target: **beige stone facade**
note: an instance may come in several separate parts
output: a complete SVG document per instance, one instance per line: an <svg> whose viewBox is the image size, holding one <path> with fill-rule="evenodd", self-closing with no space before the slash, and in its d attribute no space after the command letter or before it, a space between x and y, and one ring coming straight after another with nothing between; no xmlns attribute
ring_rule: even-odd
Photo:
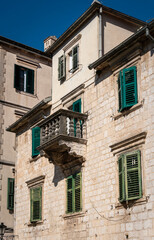
<svg viewBox="0 0 154 240"><path fill-rule="evenodd" d="M49 116L43 120L33 121L33 117L30 112L19 122L14 123L8 130L17 133L17 157L15 181L15 207L16 211L15 222L15 235L21 240L70 240L74 239L91 240L97 239L102 240L122 240L126 239L137 240L152 240L154 235L153 229L154 221L153 210L154 206L153 191L153 151L154 147L153 126L154 114L152 110L154 103L154 67L153 46L151 35L145 36L146 27L142 27L139 31L121 43L112 41L113 33L119 35L124 32L126 39L131 34L128 28L129 23L137 29L136 23L127 17L123 15L120 23L119 16L110 16L110 12L104 8L104 18L112 20L106 26L103 37L105 48L104 53L98 60L98 45L99 25L98 12L93 10L103 6L95 2L84 16L87 20L77 30L75 23L72 27L72 33L65 39L65 34L46 51L53 51L52 100L52 107ZM140 151L141 155L141 165L142 195L136 200L127 200L119 203L119 175L118 162L119 156ZM121 70L136 66L137 72L137 102L132 106L119 111L118 83L117 82ZM67 178L80 170L82 174L81 205L81 211L67 214ZM41 207L41 216L39 221L31 221L31 189L40 186L42 190ZM40 153L37 157L32 157L32 129L38 125L41 129L41 142L39 147ZM79 45L79 66L73 73L69 67L71 50L75 45ZM65 52L66 62L66 75L63 81L58 81L58 60ZM73 103L81 98L81 113L75 113L71 112ZM152 36L154 31L154 26L153 22L148 25ZM76 130L76 136L74 132L74 119L77 119ZM115 20L122 28L117 29L117 24L111 27ZM110 37L112 42L105 43ZM37 105L34 111L39 111ZM80 127L83 122L82 132Z"/></svg>
<svg viewBox="0 0 154 240"><path fill-rule="evenodd" d="M12 122L18 120L22 116L35 105L39 102L44 98L51 95L51 59L42 52L35 49L29 48L27 46L20 44L8 39L1 37L0 40L0 117L0 183L0 222L3 222L6 226L12 230L14 226L14 212L9 210L7 207L8 178L14 178L15 174L16 149L16 145L15 134L11 134L5 130ZM34 94L27 93L26 91L21 91L17 90L14 86L15 72L15 64L26 69L32 69L34 72Z"/></svg>

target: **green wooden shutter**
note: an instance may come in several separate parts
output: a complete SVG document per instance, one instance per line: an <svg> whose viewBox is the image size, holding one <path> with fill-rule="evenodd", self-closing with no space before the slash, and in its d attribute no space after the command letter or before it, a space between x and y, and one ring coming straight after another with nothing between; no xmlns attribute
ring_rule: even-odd
<svg viewBox="0 0 154 240"><path fill-rule="evenodd" d="M68 177L67 180L67 213L72 213L73 211L73 202L74 204L73 197L73 176L72 175Z"/></svg>
<svg viewBox="0 0 154 240"><path fill-rule="evenodd" d="M137 79L136 66L134 66L123 70L123 89L124 99L123 108L124 108L130 107L136 104L137 102Z"/></svg>
<svg viewBox="0 0 154 240"><path fill-rule="evenodd" d="M81 99L78 100L73 103L73 111L78 112L82 113L81 112ZM76 127L77 119L74 119L74 136L76 136Z"/></svg>
<svg viewBox="0 0 154 240"><path fill-rule="evenodd" d="M118 77L118 90L119 104L119 111L122 111L123 109L123 101L124 103L123 99L124 101L123 96L123 83L122 85L123 79L123 75L121 70Z"/></svg>
<svg viewBox="0 0 154 240"><path fill-rule="evenodd" d="M82 190L81 185L82 187L81 183L82 185L81 181L82 183L81 177L81 173L76 173L78 174L74 175L74 189L75 193L74 196L75 200L74 203L75 201L74 210L76 212L78 212L82 210L82 198L81 193L82 195Z"/></svg>
<svg viewBox="0 0 154 240"><path fill-rule="evenodd" d="M40 145L40 128L38 127L36 127L32 129L32 157L33 157L39 154L39 152L36 148Z"/></svg>
<svg viewBox="0 0 154 240"><path fill-rule="evenodd" d="M7 207L9 210L13 210L14 208L14 178L8 178L8 187L7 202Z"/></svg>
<svg viewBox="0 0 154 240"><path fill-rule="evenodd" d="M31 219L30 217L31 222L36 221L38 221L42 219L42 187L38 187L36 188L30 189L31 207Z"/></svg>
<svg viewBox="0 0 154 240"><path fill-rule="evenodd" d="M66 73L66 62L65 55L61 56L58 60L58 80L60 80L65 77Z"/></svg>
<svg viewBox="0 0 154 240"><path fill-rule="evenodd" d="M29 93L34 94L34 70L28 69L26 69L26 92Z"/></svg>
<svg viewBox="0 0 154 240"><path fill-rule="evenodd" d="M126 200L129 200L138 199L142 197L142 186L141 169L140 151L136 151L136 152L128 154L125 156L126 160L126 175L125 179L126 183Z"/></svg>
<svg viewBox="0 0 154 240"><path fill-rule="evenodd" d="M14 67L14 88L17 88L15 89L20 90L20 66L19 66L15 64Z"/></svg>
<svg viewBox="0 0 154 240"><path fill-rule="evenodd" d="M120 156L118 160L119 174L119 201L121 202L125 201L125 179L124 164L124 156L122 156L124 155Z"/></svg>
<svg viewBox="0 0 154 240"><path fill-rule="evenodd" d="M75 46L72 50L72 67L73 71L77 69L78 67L78 46Z"/></svg>

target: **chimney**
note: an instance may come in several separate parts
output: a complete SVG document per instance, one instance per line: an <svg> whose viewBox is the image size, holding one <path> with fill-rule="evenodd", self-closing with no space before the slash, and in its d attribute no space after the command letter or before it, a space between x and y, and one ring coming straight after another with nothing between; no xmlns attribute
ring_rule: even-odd
<svg viewBox="0 0 154 240"><path fill-rule="evenodd" d="M47 37L44 41L44 52L47 51L48 48L51 47L52 44L57 40L56 36L51 36Z"/></svg>

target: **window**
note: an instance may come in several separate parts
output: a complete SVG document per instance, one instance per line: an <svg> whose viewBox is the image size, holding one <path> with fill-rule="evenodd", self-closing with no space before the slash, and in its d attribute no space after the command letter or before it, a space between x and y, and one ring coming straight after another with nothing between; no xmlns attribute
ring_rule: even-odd
<svg viewBox="0 0 154 240"><path fill-rule="evenodd" d="M121 111L134 105L138 102L137 91L137 77L136 66L134 66L129 68L121 70L118 77L118 87L119 105L119 110L121 113Z"/></svg>
<svg viewBox="0 0 154 240"><path fill-rule="evenodd" d="M7 209L12 210L14 209L14 178L8 178L8 187L7 202Z"/></svg>
<svg viewBox="0 0 154 240"><path fill-rule="evenodd" d="M121 202L138 199L142 197L142 186L141 167L141 155L139 149L138 151L132 152L125 154L121 155L118 160L119 172L119 201Z"/></svg>
<svg viewBox="0 0 154 240"><path fill-rule="evenodd" d="M62 80L65 76L66 69L65 62L65 55L62 55L58 60L58 80Z"/></svg>
<svg viewBox="0 0 154 240"><path fill-rule="evenodd" d="M37 148L40 144L40 128L38 127L36 127L32 129L32 157L36 156L39 154L39 150L38 152Z"/></svg>
<svg viewBox="0 0 154 240"><path fill-rule="evenodd" d="M69 54L70 63L68 64L70 64L69 68L69 72L71 73L75 72L78 68L78 46L79 45L75 46Z"/></svg>
<svg viewBox="0 0 154 240"><path fill-rule="evenodd" d="M31 188L30 191L30 221L33 222L34 222L42 220L42 188L41 186L39 187Z"/></svg>
<svg viewBox="0 0 154 240"><path fill-rule="evenodd" d="M69 213L78 212L82 210L82 196L81 192L82 178L81 172L76 174L75 174L68 177L67 180L67 213Z"/></svg>
<svg viewBox="0 0 154 240"><path fill-rule="evenodd" d="M22 91L28 93L34 94L34 70L29 69L18 65L15 65L14 80L14 88L15 88L20 91Z"/></svg>

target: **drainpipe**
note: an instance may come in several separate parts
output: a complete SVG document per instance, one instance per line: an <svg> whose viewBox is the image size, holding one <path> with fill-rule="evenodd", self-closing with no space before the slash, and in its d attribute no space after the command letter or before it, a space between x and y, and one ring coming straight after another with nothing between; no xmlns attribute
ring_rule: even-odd
<svg viewBox="0 0 154 240"><path fill-rule="evenodd" d="M154 44L154 38L150 35L149 30L150 29L146 28L146 35Z"/></svg>
<svg viewBox="0 0 154 240"><path fill-rule="evenodd" d="M102 57L102 7L100 7L99 14L99 57Z"/></svg>

